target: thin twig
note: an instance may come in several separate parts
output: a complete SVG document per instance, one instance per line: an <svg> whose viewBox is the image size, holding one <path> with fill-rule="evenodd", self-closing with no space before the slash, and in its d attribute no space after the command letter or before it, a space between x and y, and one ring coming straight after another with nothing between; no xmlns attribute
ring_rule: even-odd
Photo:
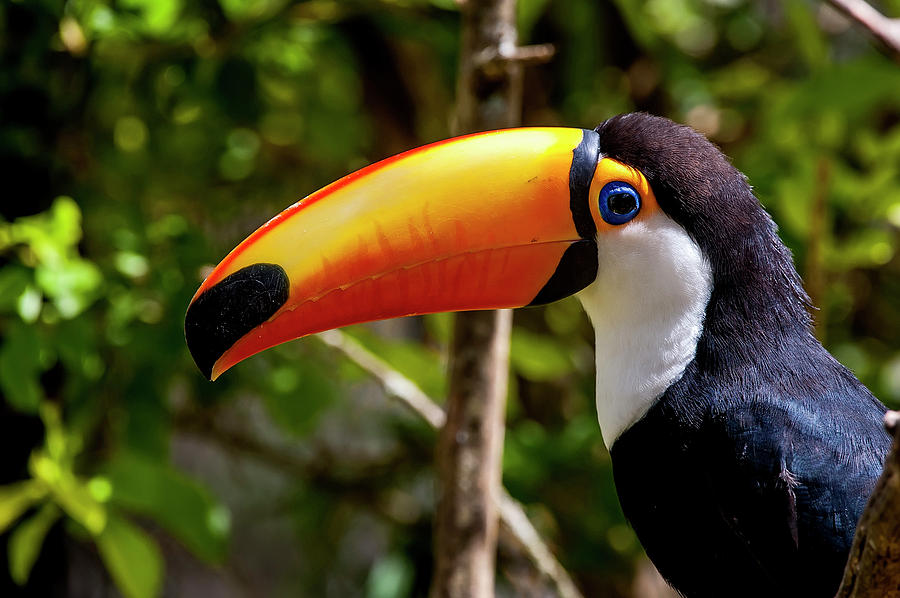
<svg viewBox="0 0 900 598"><path fill-rule="evenodd" d="M332 330L317 335L320 340L339 351L378 380L385 390L436 430L441 428L446 418L444 410L413 382L392 368L357 342L339 330ZM560 598L583 598L566 570L554 556L528 518L522 505L503 490L500 495L497 504L502 524L532 561L539 572L553 583Z"/></svg>
<svg viewBox="0 0 900 598"><path fill-rule="evenodd" d="M556 51L553 44L546 43L523 46L517 46L513 44L506 44L499 49L493 48L487 48L478 54L473 61L476 67L491 75L498 75L502 73L508 63L517 63L523 66L529 66L546 63L552 59Z"/></svg>
<svg viewBox="0 0 900 598"><path fill-rule="evenodd" d="M426 421L433 428L438 429L442 427L446 420L446 415L443 409L438 405L410 380L392 368L357 342L338 330L330 330L317 335L324 343L340 351L354 362L372 375L381 383L385 390Z"/></svg>
<svg viewBox="0 0 900 598"><path fill-rule="evenodd" d="M830 4L868 30L871 34L882 42L891 52L894 59L900 62L900 19L887 17L863 0L828 0Z"/></svg>
<svg viewBox="0 0 900 598"><path fill-rule="evenodd" d="M509 495L504 488L501 492L498 502L498 508L501 521L504 528L509 531L516 540L525 550L528 556L533 562L538 570L555 584L557 592L560 598L582 598L581 594L568 573L554 556L528 518L521 504Z"/></svg>

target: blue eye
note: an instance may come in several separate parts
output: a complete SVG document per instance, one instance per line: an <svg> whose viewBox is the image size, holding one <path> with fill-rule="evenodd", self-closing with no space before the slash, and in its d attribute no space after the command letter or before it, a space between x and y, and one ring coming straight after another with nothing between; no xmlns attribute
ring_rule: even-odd
<svg viewBox="0 0 900 598"><path fill-rule="evenodd" d="M599 195L599 210L604 221L614 225L624 224L634 218L640 210L641 200L639 193L630 184L620 181L612 181L603 186Z"/></svg>

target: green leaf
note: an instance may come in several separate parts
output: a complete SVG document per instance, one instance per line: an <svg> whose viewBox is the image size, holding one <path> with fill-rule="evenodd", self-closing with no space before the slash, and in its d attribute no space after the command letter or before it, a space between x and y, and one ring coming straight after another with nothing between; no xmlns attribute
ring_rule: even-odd
<svg viewBox="0 0 900 598"><path fill-rule="evenodd" d="M817 72L807 79L801 81L787 98L785 104L767 113L766 118L770 119L770 126L775 129L805 120L817 119L824 110L836 111L848 118L874 110L895 98L900 79L900 72L889 59L873 56L865 59L843 63ZM808 144L802 144L802 149L808 149Z"/></svg>
<svg viewBox="0 0 900 598"><path fill-rule="evenodd" d="M355 326L342 330L396 370L414 382L427 394L432 397L446 397L446 386L445 365L441 354L415 341L386 339L363 327Z"/></svg>
<svg viewBox="0 0 900 598"><path fill-rule="evenodd" d="M31 274L24 268L13 265L5 265L0 272L0 310L5 311L12 311L16 309L19 298L28 288L32 279Z"/></svg>
<svg viewBox="0 0 900 598"><path fill-rule="evenodd" d="M12 579L20 586L27 582L33 566L38 556L45 537L52 526L59 518L61 513L55 505L48 502L37 514L19 524L10 537L9 542L9 566Z"/></svg>
<svg viewBox="0 0 900 598"><path fill-rule="evenodd" d="M629 32L640 45L645 48L650 49L660 44L660 39L648 24L645 13L642 9L643 4L629 0L614 0L615 5L627 27Z"/></svg>
<svg viewBox="0 0 900 598"><path fill-rule="evenodd" d="M68 320L62 320L56 325L53 343L57 349L59 358L71 374L76 375L81 374L89 381L94 381L102 374L105 365L97 350L98 336L96 328L93 322L87 318L77 318Z"/></svg>
<svg viewBox="0 0 900 598"><path fill-rule="evenodd" d="M43 392L38 380L42 369L40 362L40 341L35 327L19 322L15 322L6 330L6 337L0 349L0 388L11 406L21 411L32 413L36 412L43 396Z"/></svg>
<svg viewBox="0 0 900 598"><path fill-rule="evenodd" d="M45 429L45 436L46 458L41 452L35 456L36 463L39 459L47 458L55 464L57 470L71 471L72 459L78 451L80 444L76 438L69 435L63 423L60 407L53 402L43 402L40 407L40 417Z"/></svg>
<svg viewBox="0 0 900 598"><path fill-rule="evenodd" d="M367 593L368 598L401 598L409 595L413 579L413 568L410 562L401 554L391 554L380 560L373 567L369 575Z"/></svg>
<svg viewBox="0 0 900 598"><path fill-rule="evenodd" d="M93 263L76 256L62 262L39 266L36 270L36 281L40 287L54 302L61 315L65 318L71 318L79 314L94 301L97 290L102 282L102 275L98 267Z"/></svg>
<svg viewBox="0 0 900 598"><path fill-rule="evenodd" d="M320 415L327 406L334 404L338 397L338 389L332 375L328 375L324 369L311 363L301 362L294 362L274 368L267 378L270 389L264 396L265 405L273 420L286 431L297 436L304 436L313 430Z"/></svg>
<svg viewBox="0 0 900 598"><path fill-rule="evenodd" d="M139 27L149 33L161 36L171 29L178 17L181 9L181 2L176 0L123 0L121 5L140 15Z"/></svg>
<svg viewBox="0 0 900 598"><path fill-rule="evenodd" d="M31 324L37 321L43 306L43 297L40 291L32 285L28 285L24 291L17 297L16 306L19 315L23 322Z"/></svg>
<svg viewBox="0 0 900 598"><path fill-rule="evenodd" d="M79 523L91 533L95 535L102 533L108 523L108 513L103 504L97 501L81 481L71 477L65 477L54 492L56 501L72 519Z"/></svg>
<svg viewBox="0 0 900 598"><path fill-rule="evenodd" d="M77 204L72 198L63 196L55 199L49 210L36 215L20 218L9 226L9 237L0 244L0 248L7 244L25 244L34 252L40 262L47 263L59 262L67 251L78 243L81 237L81 213Z"/></svg>
<svg viewBox="0 0 900 598"><path fill-rule="evenodd" d="M106 506L92 496L85 481L73 473L73 461L81 446L81 439L76 435L70 434L62 424L59 408L53 404L46 402L41 405L41 416L45 429L45 448L32 453L28 463L29 470L33 477L41 482L52 496L55 503L65 511L67 515L94 535L101 533L107 522Z"/></svg>
<svg viewBox="0 0 900 598"><path fill-rule="evenodd" d="M82 237L82 229L81 224L82 218L81 211L77 203L73 198L66 196L59 196L54 201L48 213L50 219L46 221L46 231L51 239L63 246L75 246ZM34 217L36 221L44 216L43 214Z"/></svg>
<svg viewBox="0 0 900 598"><path fill-rule="evenodd" d="M263 16L270 11L274 3L263 0L222 0L220 4L223 10L230 20L239 21L250 18Z"/></svg>
<svg viewBox="0 0 900 598"><path fill-rule="evenodd" d="M531 32L534 26L546 10L549 0L521 0L516 4L518 30L520 43L530 42L530 38Z"/></svg>
<svg viewBox="0 0 900 598"><path fill-rule="evenodd" d="M121 517L113 515L109 518L108 523L102 533L95 539L102 559L116 585L125 598L153 598L160 593L163 569L163 561L159 550L152 538L144 531Z"/></svg>
<svg viewBox="0 0 900 598"><path fill-rule="evenodd" d="M574 336L579 329L585 326L588 322L587 316L584 311L578 299L573 296L547 305L544 309L544 317L551 331L559 337L564 338L571 335Z"/></svg>
<svg viewBox="0 0 900 598"><path fill-rule="evenodd" d="M806 2L798 0L790 0L784 4L785 12L794 34L793 38L799 50L811 67L820 68L826 66L829 51L828 44L815 18L814 13Z"/></svg>
<svg viewBox="0 0 900 598"><path fill-rule="evenodd" d="M55 461L42 452L33 454L28 464L33 475L42 482L52 494L54 500L66 513L70 517L95 536L103 531L107 523L107 511L104 505L95 499L84 482L78 478L62 463Z"/></svg>
<svg viewBox="0 0 900 598"><path fill-rule="evenodd" d="M203 488L183 474L160 462L131 454L120 454L105 467L102 476L92 479L92 488L111 488L110 503L124 509L149 516L199 557L209 562L221 562L226 554L230 519L228 511ZM105 487L100 481L107 481Z"/></svg>
<svg viewBox="0 0 900 598"><path fill-rule="evenodd" d="M448 346L452 335L453 321L455 314L445 312L441 313L429 314L422 316L425 327L429 334L439 343L444 346Z"/></svg>
<svg viewBox="0 0 900 598"><path fill-rule="evenodd" d="M27 509L47 494L45 486L37 480L27 480L0 487L0 533L4 530Z"/></svg>
<svg viewBox="0 0 900 598"><path fill-rule="evenodd" d="M833 271L849 270L855 268L880 266L889 262L896 253L896 235L888 230L871 228L861 230L829 248L826 254L826 262Z"/></svg>
<svg viewBox="0 0 900 598"><path fill-rule="evenodd" d="M34 263L34 280L38 288L18 293L20 313L24 319L35 319L40 309L41 291L52 299L60 314L65 318L71 318L83 311L96 297L96 293L103 279L101 271L97 265L79 256L77 245L82 236L81 212L77 203L71 197L57 197L48 211L32 216L21 218L4 228L6 233L0 241L0 250L9 245L23 244L27 247Z"/></svg>
<svg viewBox="0 0 900 598"><path fill-rule="evenodd" d="M535 381L556 379L572 370L572 362L566 348L553 338L545 335L538 335L520 328L514 328L511 339L511 348L510 359L513 369L526 378Z"/></svg>

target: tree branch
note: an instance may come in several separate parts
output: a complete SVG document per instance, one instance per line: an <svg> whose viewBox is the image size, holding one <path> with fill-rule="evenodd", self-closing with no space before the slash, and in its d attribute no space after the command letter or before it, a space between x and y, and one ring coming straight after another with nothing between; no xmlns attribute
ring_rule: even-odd
<svg viewBox="0 0 900 598"><path fill-rule="evenodd" d="M518 47L514 44L507 44L501 47L493 47L487 48L473 58L474 65L489 75L496 76L501 76L510 63L516 63L523 66L541 64L550 61L555 54L555 47L551 44L541 44Z"/></svg>
<svg viewBox="0 0 900 598"><path fill-rule="evenodd" d="M386 363L339 330L332 330L317 335L320 340L339 351L378 380L388 394L395 398L435 429L442 427L446 418L444 410L429 397L413 382L392 368ZM500 541L513 543L517 549L527 555L541 576L551 581L559 598L583 598L566 570L554 556L528 518L522 505L508 494L504 489L495 498L503 528Z"/></svg>
<svg viewBox="0 0 900 598"><path fill-rule="evenodd" d="M501 465L511 323L511 311L490 311L464 312L456 315L450 351L450 384L447 406L447 421L440 431L437 444L438 496L434 542L436 566L431 592L432 598L489 598L494 595L497 530L496 504L501 484Z"/></svg>
<svg viewBox="0 0 900 598"><path fill-rule="evenodd" d="M884 470L876 485L859 522L841 585L835 598L882 598L886 596L896 596L900 577L900 506L900 411L889 411L885 416L885 427L893 436L893 446L886 459Z"/></svg>
<svg viewBox="0 0 900 598"><path fill-rule="evenodd" d="M509 534L511 538L527 555L541 575L552 581L560 598L582 598L581 594L568 573L554 556L528 518L521 504L509 495L504 489L500 494L498 507L501 521L503 525L500 541L504 545L505 536Z"/></svg>
<svg viewBox="0 0 900 598"><path fill-rule="evenodd" d="M489 598L494 595L497 530L497 503L500 493L511 318L509 309L490 312L463 312L455 315L450 357L447 421L440 432L437 445L438 496L435 527L435 571L430 592L431 598ZM468 0L461 6L462 26L454 133L458 134L516 126L520 121L522 97L522 63L515 58L517 43L515 0Z"/></svg>
<svg viewBox="0 0 900 598"><path fill-rule="evenodd" d="M339 330L330 330L318 334L317 337L326 344L340 351L352 361L376 378L390 395L401 401L404 405L427 422L433 429L440 429L446 421L446 415L443 409L430 398L413 382L392 368L386 363Z"/></svg>
<svg viewBox="0 0 900 598"><path fill-rule="evenodd" d="M894 59L900 62L900 19L887 17L863 0L828 0L831 5L866 29L886 46Z"/></svg>

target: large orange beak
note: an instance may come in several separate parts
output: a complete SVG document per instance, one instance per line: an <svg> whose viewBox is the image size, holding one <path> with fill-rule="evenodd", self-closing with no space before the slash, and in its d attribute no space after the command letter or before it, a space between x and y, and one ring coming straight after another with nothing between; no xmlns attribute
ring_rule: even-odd
<svg viewBox="0 0 900 598"><path fill-rule="evenodd" d="M254 232L220 263L198 290L187 311L185 325L187 343L198 366L211 380L250 355L291 339L349 324L423 313L514 307L550 302L578 291L594 281L597 272L596 211L589 206L588 195L600 160L596 132L569 128L524 128L476 134L433 144L384 160L341 179L293 205Z"/></svg>

